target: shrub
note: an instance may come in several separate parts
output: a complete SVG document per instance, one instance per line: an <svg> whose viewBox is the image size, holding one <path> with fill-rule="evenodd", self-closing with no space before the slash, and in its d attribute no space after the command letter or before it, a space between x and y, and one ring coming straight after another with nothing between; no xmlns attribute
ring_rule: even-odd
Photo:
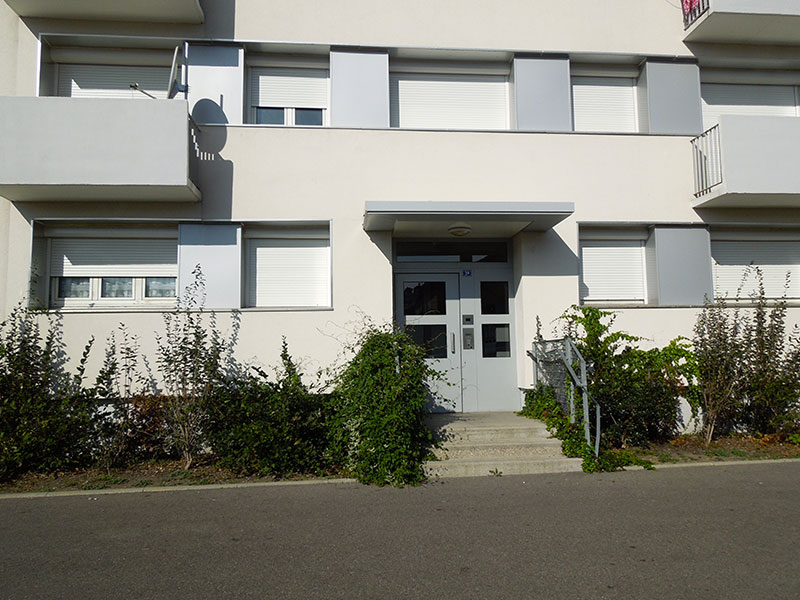
<svg viewBox="0 0 800 600"><path fill-rule="evenodd" d="M39 326L39 314L18 305L0 326L0 479L8 479L27 471L50 471L87 464L91 459L90 452L95 426L96 405L93 396L81 390L81 380L92 343L91 339L85 348L76 375L70 375L65 369L58 322L50 318L43 336Z"/></svg>
<svg viewBox="0 0 800 600"><path fill-rule="evenodd" d="M610 447L624 447L628 445L645 445L654 441L663 441L676 435L680 424L679 397L686 392L694 371L694 359L688 343L681 338L674 339L667 347L642 350L637 345L642 339L619 331L612 331L614 313L587 306L574 306L562 316L565 325L565 334L573 338L587 365L589 394L601 407L602 437Z"/></svg>
<svg viewBox="0 0 800 600"><path fill-rule="evenodd" d="M299 473L318 473L327 469L326 452L328 435L326 413L326 397L311 393L303 383L298 369L291 357L285 339L282 344L281 359L282 367L275 383L269 381L264 372L258 371L258 376L231 379L206 402L205 409L207 414L206 431L210 447L223 465L241 474L272 475L278 477Z"/></svg>
<svg viewBox="0 0 800 600"><path fill-rule="evenodd" d="M170 433L169 441L183 458L186 470L190 467L196 454L202 449L203 406L224 382L223 359L226 353L226 343L217 331L215 314L211 312L206 318L203 308L205 297L205 281L199 265L193 271L194 281L187 288L179 308L175 311L164 315L164 336L156 334L157 348L157 366L165 387L165 408L166 422Z"/></svg>
<svg viewBox="0 0 800 600"><path fill-rule="evenodd" d="M797 427L798 397L800 393L800 350L797 340L792 341L787 338L785 323L787 306L784 299L771 303L765 297L762 271L755 267L746 272L745 277L754 275L757 293L752 298L753 308L732 307L723 299L707 301L695 324L693 341L697 360L697 378L699 392L694 408L702 413L704 437L708 445L716 433L740 430L755 434L765 434L787 432Z"/></svg>
<svg viewBox="0 0 800 600"><path fill-rule="evenodd" d="M332 400L334 413L331 434L331 458L334 463L343 465L359 482L394 485L416 484L424 480L423 463L429 456L431 447L434 443L433 435L424 422L424 408L430 392L428 381L442 377L425 363L425 350L414 342L406 333L390 329L371 327L359 337L355 356L337 378L336 387Z"/></svg>
<svg viewBox="0 0 800 600"><path fill-rule="evenodd" d="M534 390L526 390L523 409L520 414L527 417L544 421L546 425L562 443L562 451L566 457L582 458L582 469L588 473L618 470L626 466L637 465L649 469L653 469L653 464L625 451L614 451L602 446L599 456L595 455L594 449L587 444L582 427L575 423L570 423L568 417L558 403L553 388L539 384Z"/></svg>

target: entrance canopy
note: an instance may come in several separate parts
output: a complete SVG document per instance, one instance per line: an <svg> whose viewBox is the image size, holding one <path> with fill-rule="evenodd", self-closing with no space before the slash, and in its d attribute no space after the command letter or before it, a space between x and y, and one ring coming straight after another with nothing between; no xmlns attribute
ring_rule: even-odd
<svg viewBox="0 0 800 600"><path fill-rule="evenodd" d="M574 204L570 202L459 202L383 201L368 201L365 205L364 230L369 232L390 231L397 237L510 237L520 232L543 231L551 228L574 213Z"/></svg>

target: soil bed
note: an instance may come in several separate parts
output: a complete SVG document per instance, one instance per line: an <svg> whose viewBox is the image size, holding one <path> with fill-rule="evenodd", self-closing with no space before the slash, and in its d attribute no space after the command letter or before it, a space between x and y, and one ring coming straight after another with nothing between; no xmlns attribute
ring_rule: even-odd
<svg viewBox="0 0 800 600"><path fill-rule="evenodd" d="M0 493L93 490L117 488L134 488L262 482L278 481L275 477L238 476L233 472L210 463L200 463L186 470L182 461L156 461L123 469L86 469L48 474L29 473L9 482L0 483ZM329 478L335 476L320 477L312 475L296 475L282 480L300 480L320 478Z"/></svg>
<svg viewBox="0 0 800 600"><path fill-rule="evenodd" d="M777 436L754 437L750 436L730 436L714 440L707 448L702 437L694 435L690 436L681 436L667 443L655 444L646 449L639 448L631 449L636 455L657 465L669 463L749 460L795 458L800 458L800 445L783 441Z"/></svg>

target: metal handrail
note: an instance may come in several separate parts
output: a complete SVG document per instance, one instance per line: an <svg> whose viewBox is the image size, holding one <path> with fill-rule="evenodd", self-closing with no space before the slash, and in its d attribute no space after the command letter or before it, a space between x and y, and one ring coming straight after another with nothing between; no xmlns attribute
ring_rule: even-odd
<svg viewBox="0 0 800 600"><path fill-rule="evenodd" d="M687 29L701 16L709 10L710 0L681 0L682 2L684 28Z"/></svg>
<svg viewBox="0 0 800 600"><path fill-rule="evenodd" d="M722 161L719 124L711 128L695 138L691 140L693 152L695 198L709 193L712 189L723 182L722 167Z"/></svg>
<svg viewBox="0 0 800 600"><path fill-rule="evenodd" d="M589 394L586 362L572 339L568 336L561 339L549 340L541 340L542 342L557 343L561 344L559 355L570 381L567 393L569 405L569 421L574 424L576 420L575 393L576 389L580 391L582 403L582 424L587 445L593 448L595 455L599 455L601 435L601 421L600 406ZM532 343L532 350L528 352L534 363L534 384L538 385L540 381L540 365L542 361L536 341ZM596 419L594 444L592 444L589 416L590 403L594 403Z"/></svg>

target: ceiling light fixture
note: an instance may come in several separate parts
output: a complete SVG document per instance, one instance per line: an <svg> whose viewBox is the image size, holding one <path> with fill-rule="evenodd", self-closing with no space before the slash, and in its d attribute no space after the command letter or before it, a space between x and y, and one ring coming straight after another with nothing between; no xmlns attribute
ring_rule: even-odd
<svg viewBox="0 0 800 600"><path fill-rule="evenodd" d="M463 237L468 235L472 232L472 228L469 224L462 222L456 222L448 227L448 231L452 236L459 237Z"/></svg>

